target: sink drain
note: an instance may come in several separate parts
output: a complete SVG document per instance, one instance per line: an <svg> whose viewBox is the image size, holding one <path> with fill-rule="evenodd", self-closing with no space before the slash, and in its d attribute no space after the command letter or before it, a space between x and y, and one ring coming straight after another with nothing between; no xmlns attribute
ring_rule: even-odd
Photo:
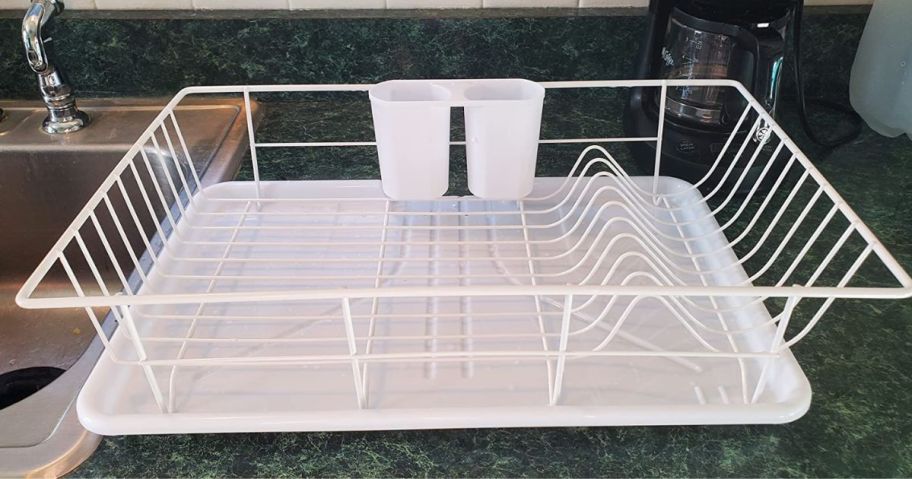
<svg viewBox="0 0 912 479"><path fill-rule="evenodd" d="M0 410L28 397L52 382L64 372L64 370L56 367L30 367L8 372L0 375Z"/></svg>

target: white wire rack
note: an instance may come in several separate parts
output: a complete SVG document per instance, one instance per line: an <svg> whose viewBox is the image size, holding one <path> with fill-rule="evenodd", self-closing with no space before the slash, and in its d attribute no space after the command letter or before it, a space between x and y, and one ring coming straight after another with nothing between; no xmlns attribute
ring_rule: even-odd
<svg viewBox="0 0 912 479"><path fill-rule="evenodd" d="M21 289L16 301L25 308L84 308L107 348L79 399L80 416L88 428L107 434L167 432L372 429L504 426L782 422L798 418L808 407L811 391L789 349L813 328L836 298L900 298L912 295L912 279L742 85L726 81L653 81L545 82L549 93L571 89L655 88L662 100L669 88L714 86L740 92L746 105L733 132L705 177L694 185L658 175L664 125L662 109L656 136L543 139L542 145L588 144L565 158L571 173L565 178L537 178L532 195L520 201L491 201L455 196L432 201L396 202L383 197L378 180L262 181L258 154L267 149L370 147L373 141L257 142L250 107L251 95L366 91L370 85L195 87L179 92L131 148ZM189 94L242 94L246 105L253 179L203 187L186 147L175 107ZM655 175L630 177L620 162L624 141L656 144ZM61 276L72 284L72 295L47 294L41 286ZM108 310L122 326L108 339L99 323Z"/></svg>

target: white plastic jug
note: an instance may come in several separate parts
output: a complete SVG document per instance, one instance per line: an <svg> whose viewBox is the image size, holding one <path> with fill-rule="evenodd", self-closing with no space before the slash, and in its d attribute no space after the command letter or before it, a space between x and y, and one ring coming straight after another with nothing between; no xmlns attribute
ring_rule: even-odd
<svg viewBox="0 0 912 479"><path fill-rule="evenodd" d="M895 137L904 133L912 139L912 0L876 0L869 15L852 67L850 86L850 100L853 107L874 131L886 136Z"/></svg>

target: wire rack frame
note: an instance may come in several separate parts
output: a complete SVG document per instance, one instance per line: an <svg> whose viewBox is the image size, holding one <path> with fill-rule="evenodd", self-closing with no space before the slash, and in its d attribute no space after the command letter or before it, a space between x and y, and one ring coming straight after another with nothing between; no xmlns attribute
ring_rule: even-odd
<svg viewBox="0 0 912 479"><path fill-rule="evenodd" d="M173 109L189 94L242 94L245 102L255 196L249 199L259 202L289 201L262 197L257 151L264 148L349 147L376 146L374 141L257 143L250 105L250 93L285 92L366 92L371 85L282 85L278 86L192 87L184 89L171 100L112 171L23 286L16 300L24 308L46 308L195 303L202 299L197 295L165 294L141 294L126 287L123 295L114 290L98 295L79 295L53 298L32 296L38 285L55 264L62 264L66 246L80 243L80 229L89 223L102 230L95 210L104 209L113 214L117 237L124 241L126 225L131 222L143 231L140 218L147 210L156 222L157 238L167 243L172 234L179 237L179 220L205 192L200 189L201 182L196 168L185 160L190 156ZM867 254L874 253L894 277L898 287L878 288L859 288L808 286L657 286L653 287L565 285L548 290L545 294L581 294L681 296L689 295L884 298L903 298L912 294L912 279L794 143L739 82L724 80L637 80L633 81L579 81L542 83L548 89L658 87L664 102L669 87L692 87L711 86L735 88L748 104L740 119L739 126L751 113L756 117L751 132L761 131L780 142L774 155L782 151L790 155L786 168L800 173L799 184L791 186L794 194L802 183L816 187L814 201L825 198L832 204L833 210L848 219L852 230L863 238L870 250ZM637 142L656 142L656 166L652 191L629 187L630 197L657 203L702 187L715 170L724 168L721 153L709 173L686 191L664 194L657 192L664 125L664 109L659 108L660 127L655 137L623 137L543 139L540 144L587 144ZM291 292L287 291L254 293L208 294L205 302L243 302L267 300L318 299L373 296L390 297L414 295L419 291L394 288L379 290L353 288L342 294L337 289ZM126 181L142 181L142 201L127 201L129 216L121 219L114 211L112 193L127 196ZM434 295L499 295L507 293L522 293L521 288L487 289L480 290L434 291ZM143 280L147 269L138 267L143 250L127 243L131 264ZM627 177L626 173L603 151L610 174ZM719 182L703 200L722 195L723 181ZM165 205L166 216L161 225L153 207ZM115 260L125 282L131 266ZM716 213L735 197L733 188L723 203L711 213ZM155 166L178 174L156 175ZM146 250L154 257L152 242L144 239ZM571 174L588 172L578 165ZM724 179L733 174L732 162ZM147 172L149 176L144 183L139 177ZM762 152L756 148L752 160ZM742 143L738 156L745 151ZM465 141L452 141L455 146ZM745 181L743 173L738 183ZM498 214L488 211L484 215Z"/></svg>
<svg viewBox="0 0 912 479"><path fill-rule="evenodd" d="M16 296L19 305L28 308L84 307L114 362L142 367L159 409L173 412L177 367L257 366L351 364L358 407L368 407L368 369L372 363L415 362L546 361L549 405L558 404L567 362L602 357L661 357L699 371L695 358L733 359L739 364L741 401L755 403L765 389L768 364L811 331L836 298L900 298L912 295L912 279L761 106L739 83L725 80L544 82L546 89L651 87L659 90L659 128L655 136L543 139L542 144L586 144L567 178L548 190L516 202L491 204L472 198L459 198L456 209L440 207L446 201L406 205L380 197L318 198L275 194L274 182L261 181L258 152L266 148L375 147L372 141L308 142L257 142L250 105L252 93L311 92L365 92L371 85L321 85L194 87L182 90L163 110L109 175ZM665 122L663 105L670 87L732 87L747 103L734 130L704 179L671 189L659 175ZM241 94L244 98L253 179L241 195L225 196L203 189L174 111L184 97L195 94ZM391 318L509 318L512 314L538 318L539 331L508 334L540 342L539 350L506 350L489 347L385 353L375 351L384 341L485 343L502 337L474 332L376 335L377 322ZM344 333L325 337L219 337L202 335L199 325L206 321L318 321L329 317L342 322ZM698 346L685 350L666 350L621 327L647 301L671 315ZM482 301L505 297L525 297L526 311L382 312L384 300L426 298ZM648 141L656 145L654 175L646 181L631 177L601 144ZM291 302L329 305L310 316L219 315L207 309L224 304L281 304ZM309 274L288 276L257 272L277 268L275 257L233 254L258 248L333 249L335 255L280 260L311 267ZM889 287L852 287L849 283L865 262L877 258L896 283ZM110 307L133 351L113 348L101 328L97 308ZM348 353L257 354L274 346L316 343L342 345ZM72 296L50 298L36 293L54 268L60 269L73 286ZM228 343L250 345L233 356L187 357L190 347ZM737 325L733 316L766 307L774 297L785 302L763 322ZM785 337L793 313L802 301L816 298L809 321L790 338ZM159 320L187 324L180 334L142 334L139 324ZM747 347L736 338L761 329L770 333L762 347ZM719 282L719 276L744 269L748 261L760 261L741 279ZM820 245L824 230L844 228L833 244ZM759 373L749 380L744 361L763 361ZM471 266L495 257L495 269L476 273ZM156 367L171 368L166 388L153 374ZM598 330L597 341L582 348L572 342ZM718 237L725 242L697 251L693 245ZM428 256L396 254L407 248L428 248ZM614 338L622 338L638 349L612 349ZM613 255L624 240L634 245L627 253ZM762 164L759 178L748 178L749 169ZM795 281L798 269L808 270L802 281ZM839 267L835 282L822 284ZM346 267L345 274L319 270ZM249 287L221 289L226 282ZM753 181L745 196L735 192ZM179 287L157 289L156 281ZM346 233L343 241L325 231ZM736 250L730 261L715 260ZM420 271L414 264L436 266ZM170 352L156 355L158 345ZM861 245L849 251L852 240Z"/></svg>

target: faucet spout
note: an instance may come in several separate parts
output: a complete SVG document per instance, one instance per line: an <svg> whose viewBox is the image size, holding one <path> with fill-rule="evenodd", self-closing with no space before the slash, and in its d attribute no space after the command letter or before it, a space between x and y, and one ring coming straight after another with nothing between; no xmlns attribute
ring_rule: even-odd
<svg viewBox="0 0 912 479"><path fill-rule="evenodd" d="M42 35L42 29L51 18L63 11L64 5L60 0L32 0L22 23L22 37L29 66L37 75L42 98L48 110L48 115L43 124L44 131L51 134L69 133L77 131L89 124L89 117L77 108L73 89L61 72L51 61L48 45Z"/></svg>

